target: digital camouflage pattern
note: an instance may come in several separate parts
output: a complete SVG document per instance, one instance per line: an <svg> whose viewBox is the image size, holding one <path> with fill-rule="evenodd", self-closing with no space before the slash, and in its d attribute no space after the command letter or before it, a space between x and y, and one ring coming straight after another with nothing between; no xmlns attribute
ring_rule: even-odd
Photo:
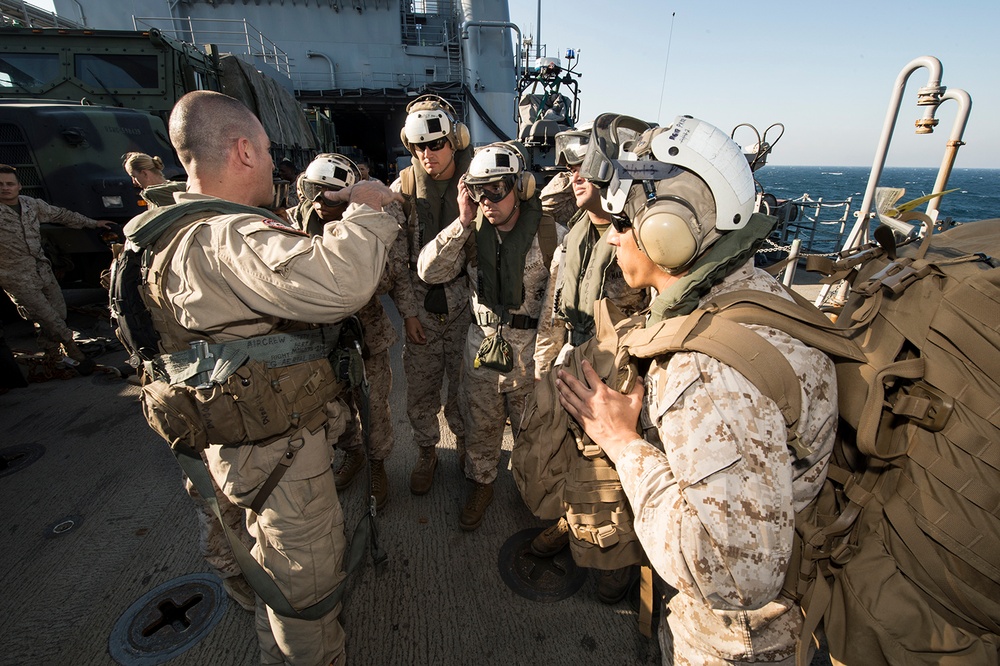
<svg viewBox="0 0 1000 666"><path fill-rule="evenodd" d="M0 286L9 296L24 319L38 324L42 341L47 351L57 351L60 342L72 342L72 332L66 325L66 304L50 263L42 248L41 223L54 223L73 229L92 229L98 226L98 221L66 209L50 205L41 200L22 195L19 197L20 213L10 206L0 204Z"/></svg>
<svg viewBox="0 0 1000 666"><path fill-rule="evenodd" d="M824 480L837 424L837 391L833 365L827 356L776 330L753 325L753 329L781 351L801 380L802 403L799 436L814 452L805 459L795 460L786 445L784 420L776 405L736 370L700 353L681 353L654 360L645 380L646 391L641 421L654 444L638 439L624 449L616 465L635 514L635 528L653 567L678 593L669 602L668 622L660 622L660 637L665 657L673 653L673 664L723 664L757 661L792 663L802 621L801 609L791 601L779 597L792 548L795 512L816 496ZM781 293L780 285L749 262L707 293L702 303L718 294L745 288Z"/></svg>
<svg viewBox="0 0 1000 666"><path fill-rule="evenodd" d="M420 279L416 267L420 251L427 239L421 238L419 217L426 204L420 202L414 193L403 192L402 177L391 184L392 191L401 192L409 201L409 212L403 228L408 250L408 269L390 293L402 318L416 317L422 326L427 344L416 344L404 339L403 362L407 380L407 415L412 431L414 444L419 447L434 447L440 439L440 425L438 415L441 410L441 391L447 377L447 391L444 406L445 419L456 440L460 452L464 446L465 427L459 404L459 389L461 381L461 361L467 330L471 320L467 276L457 276L443 285L448 314L429 313L424 305L430 285ZM415 178L426 178L426 173L411 166ZM474 242L470 236L465 252L474 254ZM430 215L429 209L422 214Z"/></svg>
<svg viewBox="0 0 1000 666"><path fill-rule="evenodd" d="M572 185L572 173L568 171L561 171L549 181L542 190L540 194L543 212L548 213L558 225L567 227L578 210Z"/></svg>
<svg viewBox="0 0 1000 666"><path fill-rule="evenodd" d="M491 483L496 477L504 427L508 417L516 434L525 399L534 386L534 369L533 354L537 328L521 329L504 326L502 334L513 348L514 368L505 374L485 367L474 368L474 360L484 339L497 329L473 323L468 325L463 354L461 405L465 419L466 476L478 483ZM470 275L476 275L479 270L475 256L467 264L464 249L467 238L475 233L474 226L466 230L459 220L455 220L426 245L420 253L418 271L421 278L431 283L453 279L464 267ZM524 302L510 313L537 319L541 312L549 271L536 235L526 256L523 280ZM490 313L490 309L479 301L478 284L471 284L469 297L473 314L484 316ZM562 241L566 229L556 226L557 240Z"/></svg>

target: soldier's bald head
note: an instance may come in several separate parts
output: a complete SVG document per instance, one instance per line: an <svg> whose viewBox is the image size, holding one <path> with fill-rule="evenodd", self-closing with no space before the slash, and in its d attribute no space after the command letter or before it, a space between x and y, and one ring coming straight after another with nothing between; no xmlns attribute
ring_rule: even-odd
<svg viewBox="0 0 1000 666"><path fill-rule="evenodd" d="M242 102L226 95L211 91L196 91L184 95L177 103L171 113L169 121L169 133L171 142L185 168L190 170L190 164L195 163L201 166L221 166L225 163L228 153L238 139L245 137L256 141L261 137L266 138L266 134L258 119Z"/></svg>

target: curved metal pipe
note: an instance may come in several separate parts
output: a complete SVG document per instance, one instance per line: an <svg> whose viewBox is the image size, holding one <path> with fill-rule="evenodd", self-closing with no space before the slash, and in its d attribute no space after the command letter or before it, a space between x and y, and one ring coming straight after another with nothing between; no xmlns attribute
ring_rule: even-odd
<svg viewBox="0 0 1000 666"><path fill-rule="evenodd" d="M942 96L941 101L948 99L954 100L960 105L945 149L945 153L932 192L941 192L945 190L960 147L964 144L963 137L971 111L972 102L971 97L966 91L959 89L950 89ZM935 220L941 199L939 195L927 203L926 214Z"/></svg>
<svg viewBox="0 0 1000 666"><path fill-rule="evenodd" d="M935 56L921 56L913 60L905 66L896 79L864 197L855 225L842 248L849 249L857 244L863 232L867 232L867 225L877 184L884 168L886 157L898 115L905 86L910 75L920 67L926 67L929 71L928 85L918 92L918 104L927 106L923 118L917 121L918 132L921 128L932 127L932 120L935 124L934 114L944 89L941 85L942 65ZM937 97L937 102L931 105L921 101L929 98L934 95Z"/></svg>
<svg viewBox="0 0 1000 666"><path fill-rule="evenodd" d="M460 35L461 39L469 39L468 28L472 26L483 27L492 27L513 29L517 36L516 44L517 52L517 56L515 62L515 82L519 82L521 77L520 68L522 51L521 34L519 27L514 23L507 21L475 20L463 20L460 25Z"/></svg>
<svg viewBox="0 0 1000 666"><path fill-rule="evenodd" d="M927 107L922 118L916 121L917 133L929 133L937 122L933 115L945 90L941 85L942 67L940 60L933 56L920 56L909 62L900 72L896 79L867 185L862 204L855 223L842 248L845 251L856 246L863 235L867 236L869 219L876 188L882 173L907 81L911 74L921 67L928 68L928 84L918 91L918 105ZM815 302L817 306L821 305L829 293L831 285L826 285L821 290ZM844 283L838 292L838 300L845 300L847 284Z"/></svg>
<svg viewBox="0 0 1000 666"><path fill-rule="evenodd" d="M310 50L307 50L306 54L307 58L312 58L317 57L325 59L329 65L330 73L330 83L331 89L336 89L335 67L331 58L323 53Z"/></svg>

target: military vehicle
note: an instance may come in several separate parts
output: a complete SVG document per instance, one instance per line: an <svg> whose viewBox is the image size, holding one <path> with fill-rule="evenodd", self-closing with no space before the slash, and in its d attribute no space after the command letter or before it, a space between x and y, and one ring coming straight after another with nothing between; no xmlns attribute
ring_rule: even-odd
<svg viewBox="0 0 1000 666"><path fill-rule="evenodd" d="M211 46L204 51L163 35L158 30L134 31L0 27L0 162L17 167L24 193L95 218L124 223L146 206L122 167L122 156L134 150L163 158L166 178L184 178L167 138L166 121L176 100L191 90L218 90L242 100L258 115L271 137L274 161L287 157L303 164L324 147L295 97L272 77L261 74L256 67ZM97 232L45 225L44 232L57 273L64 287L79 282L92 287L109 260L108 249ZM280 181L276 199L283 199L286 183Z"/></svg>

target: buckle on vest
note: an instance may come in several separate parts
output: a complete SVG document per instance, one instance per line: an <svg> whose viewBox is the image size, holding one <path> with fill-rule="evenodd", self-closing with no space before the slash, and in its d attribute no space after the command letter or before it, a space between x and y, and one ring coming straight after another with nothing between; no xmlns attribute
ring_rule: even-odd
<svg viewBox="0 0 1000 666"><path fill-rule="evenodd" d="M871 296L881 288L885 287L894 294L898 294L902 292L911 284L927 275L930 271L930 264L925 261L917 261L910 258L904 258L890 263L864 283L858 286L856 290L864 296Z"/></svg>
<svg viewBox="0 0 1000 666"><path fill-rule="evenodd" d="M911 386L900 391L892 401L892 412L897 415L901 415L909 419L913 424L931 432L938 432L944 428L954 409L954 398L922 381L918 381Z"/></svg>

